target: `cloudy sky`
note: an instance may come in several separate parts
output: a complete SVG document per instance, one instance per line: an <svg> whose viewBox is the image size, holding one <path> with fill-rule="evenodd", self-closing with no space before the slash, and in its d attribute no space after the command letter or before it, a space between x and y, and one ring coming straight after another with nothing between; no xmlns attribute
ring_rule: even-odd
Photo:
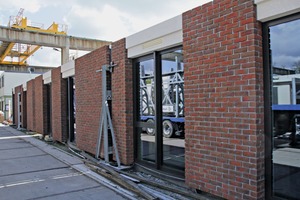
<svg viewBox="0 0 300 200"><path fill-rule="evenodd" d="M300 48L299 44L300 38L300 20L297 20L289 22L270 27L271 46L272 54L272 62L275 67L286 68L293 69L296 62L300 63Z"/></svg>
<svg viewBox="0 0 300 200"><path fill-rule="evenodd" d="M5 0L0 0L0 25L7 26L10 16L16 16L21 7L24 9L23 16L27 17L29 22L44 24L45 29L54 22L68 25L68 35L82 37L113 41L123 38L139 31L178 15L188 10L203 4L212 0L122 0L50 0L9 0L9 2ZM55 51L51 48L44 47L32 56L27 62L32 65L45 65L60 66L59 52ZM82 54L79 52L71 52L74 54Z"/></svg>

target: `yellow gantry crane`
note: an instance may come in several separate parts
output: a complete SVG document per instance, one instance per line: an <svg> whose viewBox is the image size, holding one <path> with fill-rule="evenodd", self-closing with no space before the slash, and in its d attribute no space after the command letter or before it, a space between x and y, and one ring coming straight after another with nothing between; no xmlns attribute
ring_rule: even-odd
<svg viewBox="0 0 300 200"><path fill-rule="evenodd" d="M21 66L23 65L27 65L27 64L26 60L38 50L41 46L30 44L23 44L11 42L2 41L0 44L0 65L2 64L13 65L17 65ZM60 25L56 23L53 23L48 29L44 29L42 24L35 24L31 23L29 26L28 23L27 18L22 16L25 9L21 8L18 13L17 16L11 16L9 22L8 26L9 28L18 29L29 31L33 31L35 32L53 34L66 35L67 33L67 26L65 25Z"/></svg>

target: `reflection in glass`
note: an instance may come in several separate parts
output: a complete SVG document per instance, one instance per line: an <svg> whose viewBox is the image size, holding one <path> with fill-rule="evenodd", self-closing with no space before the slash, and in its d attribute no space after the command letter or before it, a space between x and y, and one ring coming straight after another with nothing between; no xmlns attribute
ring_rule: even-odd
<svg viewBox="0 0 300 200"><path fill-rule="evenodd" d="M136 130L139 138L138 143L138 158L141 160L150 162L154 164L159 168L167 166L166 167L178 170L184 171L185 166L184 155L184 74L183 57L181 49L171 50L156 57L157 61L155 61L153 57L136 62L135 68L139 70L138 77L139 87L138 92L139 104L137 108L139 124ZM158 100L162 102L162 123L158 130L162 129L162 133L157 133L155 129L155 121L157 114L155 104L155 89L162 91L161 99ZM155 77L155 63L159 63L160 61L162 69L160 77ZM162 85L156 86L157 83L160 83L160 78Z"/></svg>
<svg viewBox="0 0 300 200"><path fill-rule="evenodd" d="M138 62L139 74L140 78L139 79L140 85L139 89L140 101L139 112L140 120L148 123L154 126L154 114L155 110L154 95L154 59L150 59L144 61ZM139 155L140 159L146 161L155 162L155 134L154 128L144 127L141 129L139 129L140 141L140 148L139 146L140 151Z"/></svg>
<svg viewBox="0 0 300 200"><path fill-rule="evenodd" d="M289 199L299 199L300 195L300 147L299 143L300 137L300 58L300 20L297 20L270 27L270 36L272 84L272 108L273 130L273 183L274 195Z"/></svg>
<svg viewBox="0 0 300 200"><path fill-rule="evenodd" d="M163 165L179 169L184 170L184 104L184 72L182 50L178 50L168 53L162 54L161 58L162 68L162 93L163 125Z"/></svg>

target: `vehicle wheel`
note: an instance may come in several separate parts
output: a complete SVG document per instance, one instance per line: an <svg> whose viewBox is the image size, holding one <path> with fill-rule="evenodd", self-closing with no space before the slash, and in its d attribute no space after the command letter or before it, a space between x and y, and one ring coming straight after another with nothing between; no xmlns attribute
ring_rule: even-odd
<svg viewBox="0 0 300 200"><path fill-rule="evenodd" d="M168 120L164 120L166 121L163 121L163 136L167 138L171 138L173 135L174 130L172 122Z"/></svg>
<svg viewBox="0 0 300 200"><path fill-rule="evenodd" d="M148 135L154 136L155 134L154 128L146 128L146 131ZM151 123L154 124L154 120L153 119L149 119L148 118L147 123Z"/></svg>

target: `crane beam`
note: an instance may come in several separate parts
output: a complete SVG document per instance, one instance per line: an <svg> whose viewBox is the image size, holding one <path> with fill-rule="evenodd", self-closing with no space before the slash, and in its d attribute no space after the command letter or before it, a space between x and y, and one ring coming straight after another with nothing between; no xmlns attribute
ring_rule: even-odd
<svg viewBox="0 0 300 200"><path fill-rule="evenodd" d="M62 48L67 48L71 49L87 51L91 51L106 45L108 45L112 43L109 41L100 40L84 38L76 37L65 35L60 35L47 33L43 33L29 30L25 30L10 28L4 26L0 26L0 41L14 43L19 43L30 44L34 45L51 47Z"/></svg>

